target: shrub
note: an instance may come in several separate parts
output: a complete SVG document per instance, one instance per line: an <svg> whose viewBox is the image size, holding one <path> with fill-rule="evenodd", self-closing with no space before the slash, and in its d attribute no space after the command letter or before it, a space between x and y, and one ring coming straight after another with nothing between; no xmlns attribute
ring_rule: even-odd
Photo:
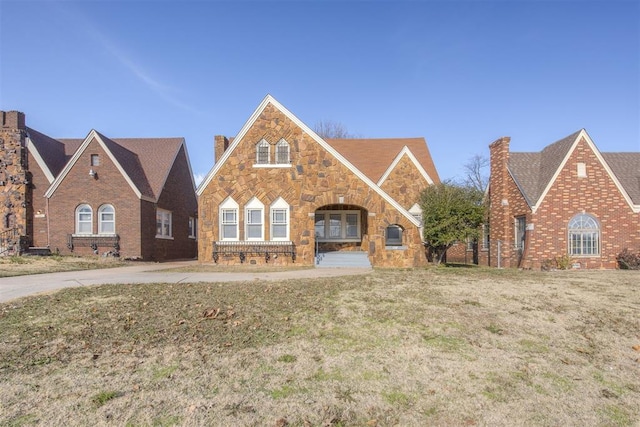
<svg viewBox="0 0 640 427"><path fill-rule="evenodd" d="M568 254L565 254L551 259L547 259L543 261L541 267L543 271L558 270L566 270L570 268L572 264L572 260Z"/></svg>
<svg viewBox="0 0 640 427"><path fill-rule="evenodd" d="M622 252L617 255L617 261L620 269L640 270L640 252L635 253L631 251L626 247Z"/></svg>

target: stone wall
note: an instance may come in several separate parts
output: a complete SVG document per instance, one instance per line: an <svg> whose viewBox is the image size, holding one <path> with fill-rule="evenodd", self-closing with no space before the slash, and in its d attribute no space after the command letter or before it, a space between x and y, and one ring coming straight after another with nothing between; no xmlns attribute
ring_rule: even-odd
<svg viewBox="0 0 640 427"><path fill-rule="evenodd" d="M314 212L320 208L332 205L357 205L367 212L367 226L362 231L361 249L367 251L374 266L414 266L425 265L426 261L418 229L369 186L307 134L283 113L270 104L262 112L206 188L202 192L199 199L199 259L204 262L212 262L212 242L219 240L219 206L227 197L231 197L239 206L239 220L240 240L244 240L244 206L255 196L265 207L264 239L270 241L269 224L269 206L281 196L290 206L290 238L297 247L297 264L309 265L314 263L315 244L314 229ZM255 166L255 145L264 138L271 146L272 157L275 150L275 145L283 137L290 145L291 164L278 167ZM405 250L385 250L385 228L391 224L397 224L404 228ZM284 264L292 262L289 257L282 256L271 262ZM237 257L230 257L222 261L232 263L239 262ZM255 262L264 262L262 258L257 258Z"/></svg>
<svg viewBox="0 0 640 427"><path fill-rule="evenodd" d="M12 242L18 250L25 250L30 244L30 237L33 233L32 224L28 219L32 208L32 201L30 176L28 169L25 145L26 130L24 113L14 111L0 111L0 231L16 228L21 237L20 241Z"/></svg>
<svg viewBox="0 0 640 427"><path fill-rule="evenodd" d="M382 184L381 187L384 191L401 204L407 210L411 208L415 203L419 203L420 192L429 185L410 158L405 154L400 160Z"/></svg>

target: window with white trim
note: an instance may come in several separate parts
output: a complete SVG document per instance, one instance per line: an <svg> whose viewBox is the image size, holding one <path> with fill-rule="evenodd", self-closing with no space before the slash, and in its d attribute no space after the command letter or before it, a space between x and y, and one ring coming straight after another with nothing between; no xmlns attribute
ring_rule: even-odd
<svg viewBox="0 0 640 427"><path fill-rule="evenodd" d="M99 166L100 164L100 158L98 154L91 154L90 159L90 165L93 166Z"/></svg>
<svg viewBox="0 0 640 427"><path fill-rule="evenodd" d="M264 240L264 206L255 196L245 206L245 236L246 240Z"/></svg>
<svg viewBox="0 0 640 427"><path fill-rule="evenodd" d="M197 226L197 222L195 218L193 217L189 217L188 222L188 237L191 238L196 238L196 234L197 232L196 228Z"/></svg>
<svg viewBox="0 0 640 427"><path fill-rule="evenodd" d="M289 205L280 197L270 205L270 239L276 241L284 241L289 240Z"/></svg>
<svg viewBox="0 0 640 427"><path fill-rule="evenodd" d="M156 237L161 238L172 238L172 212L167 210L157 209L156 216Z"/></svg>
<svg viewBox="0 0 640 427"><path fill-rule="evenodd" d="M600 254L600 246L599 244L600 230L598 222L594 217L588 214L578 214L569 221L568 228L569 255L578 256L594 256Z"/></svg>
<svg viewBox="0 0 640 427"><path fill-rule="evenodd" d="M270 164L270 145L267 141L263 139L256 145L256 164Z"/></svg>
<svg viewBox="0 0 640 427"><path fill-rule="evenodd" d="M239 240L238 219L238 213L239 207L233 198L229 197L220 205L220 240Z"/></svg>
<svg viewBox="0 0 640 427"><path fill-rule="evenodd" d="M105 204L100 207L98 213L98 234L115 234L115 210L113 206L109 204Z"/></svg>
<svg viewBox="0 0 640 427"><path fill-rule="evenodd" d="M87 204L82 204L77 207L76 212L76 234L93 234L93 212L91 207Z"/></svg>
<svg viewBox="0 0 640 427"><path fill-rule="evenodd" d="M586 164L584 163L577 163L577 176L581 178L583 178L587 177Z"/></svg>
<svg viewBox="0 0 640 427"><path fill-rule="evenodd" d="M276 158L275 160L276 164L290 164L290 148L288 143L285 139L281 139L276 145Z"/></svg>

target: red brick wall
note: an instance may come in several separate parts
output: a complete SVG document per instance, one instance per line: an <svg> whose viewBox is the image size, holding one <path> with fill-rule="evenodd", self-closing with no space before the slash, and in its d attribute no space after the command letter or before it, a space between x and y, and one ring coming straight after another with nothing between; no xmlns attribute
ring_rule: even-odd
<svg viewBox="0 0 640 427"><path fill-rule="evenodd" d="M189 238L188 225L189 217L196 218L198 209L196 196L189 170L185 151L182 147L170 172L158 201L157 207L172 212L172 231L173 239L165 239L155 238L155 222L154 227L155 246L153 259L160 260L197 257L197 241L193 238ZM155 213L153 217L155 221Z"/></svg>
<svg viewBox="0 0 640 427"><path fill-rule="evenodd" d="M111 204L115 207L116 232L120 237L120 253L122 257L141 257L140 220L140 200L117 168L97 141L93 140L82 154L51 197L49 203L50 235L51 235L50 246L52 251L58 250L65 255L71 253L67 248L67 235L75 232L75 211L77 206L85 203L91 205L93 212L93 232L98 233L98 209L103 204ZM82 247L76 247L72 253L82 255L93 254L92 248ZM98 154L100 158L100 166L91 166L90 159L91 154ZM98 179L89 176L89 169L94 169L98 175ZM112 247L100 247L100 253L110 251Z"/></svg>
<svg viewBox="0 0 640 427"><path fill-rule="evenodd" d="M571 257L572 263L581 268L617 268L616 255L626 248L640 249L640 214L634 213L599 160L587 141L583 138L579 142L535 213L529 208L506 167L508 159L508 140L501 139L491 145L490 217L491 235L491 266L497 266L497 240L503 240L501 266L539 269L545 261L568 255L568 222L576 215L584 212L593 216L600 222L601 255L584 257ZM525 248L520 264L514 248L514 218L526 214L526 221L533 229L526 231ZM587 177L579 178L577 172L577 163L586 163ZM507 200L507 205L502 204L502 200Z"/></svg>
<svg viewBox="0 0 640 427"><path fill-rule="evenodd" d="M599 221L601 232L601 252L599 256L580 257L572 256L572 262L579 264L581 268L617 268L616 255L626 248L640 249L640 214L634 213L587 141L583 138L579 142L548 193L532 217L534 228L529 234L529 248L524 267L539 268L542 262L568 253L568 222L576 215L584 212L593 216ZM587 177L577 177L577 163L586 163Z"/></svg>
<svg viewBox="0 0 640 427"><path fill-rule="evenodd" d="M44 173L31 154L29 152L28 157L28 167L31 177L32 200L31 202L32 206L30 218L32 222L31 232L32 240L31 244L36 247L45 247L49 244L47 228L46 201L44 195L50 184Z"/></svg>
<svg viewBox="0 0 640 427"><path fill-rule="evenodd" d="M368 227L363 232L362 247L368 249L373 265L392 266L426 265L426 261L418 229L373 190L306 134L294 123L272 105L268 105L235 150L200 196L199 203L200 233L198 254L201 261L208 262L212 261L212 242L219 239L219 206L230 194L239 205L240 235L244 235L244 206L254 195L265 205L265 239L269 240L268 212L270 204L280 196L290 205L290 237L297 247L298 264L312 265L314 261L314 212L320 207L339 204L342 196L342 204L363 206L368 214ZM282 168L254 168L255 144L264 138L272 145L272 153L277 142L283 137L290 143L292 167ZM398 224L405 229L406 250L385 250L384 233L388 224ZM289 257L279 257L274 263L290 263Z"/></svg>

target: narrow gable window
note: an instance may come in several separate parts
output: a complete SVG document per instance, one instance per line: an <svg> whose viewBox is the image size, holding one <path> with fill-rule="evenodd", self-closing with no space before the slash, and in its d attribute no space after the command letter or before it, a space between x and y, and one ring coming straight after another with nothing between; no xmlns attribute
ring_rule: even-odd
<svg viewBox="0 0 640 427"><path fill-rule="evenodd" d="M189 233L188 237L194 239L196 238L196 219L193 217L189 217L188 224L188 233Z"/></svg>
<svg viewBox="0 0 640 427"><path fill-rule="evenodd" d="M229 196L220 206L220 240L229 240L236 241L239 239L238 234L238 213L239 205Z"/></svg>
<svg viewBox="0 0 640 427"><path fill-rule="evenodd" d="M264 225L263 221L264 213L264 205L254 196L245 207L246 217L246 230L245 234L247 240L264 240Z"/></svg>
<svg viewBox="0 0 640 427"><path fill-rule="evenodd" d="M290 164L290 149L289 145L287 141L282 138L276 145L276 164Z"/></svg>
<svg viewBox="0 0 640 427"><path fill-rule="evenodd" d="M256 164L270 164L270 145L267 141L263 139L256 146Z"/></svg>
<svg viewBox="0 0 640 427"><path fill-rule="evenodd" d="M577 163L577 176L581 178L587 177L586 164L584 163Z"/></svg>
<svg viewBox="0 0 640 427"><path fill-rule="evenodd" d="M91 166L99 166L100 164L100 158L98 154L91 154Z"/></svg>
<svg viewBox="0 0 640 427"><path fill-rule="evenodd" d="M284 241L289 240L289 206L284 199L279 198L271 204L271 227L270 234L271 240L278 241Z"/></svg>
<svg viewBox="0 0 640 427"><path fill-rule="evenodd" d="M172 214L170 211L159 209L157 209L156 224L157 222L157 230L156 237L161 238L172 238Z"/></svg>

